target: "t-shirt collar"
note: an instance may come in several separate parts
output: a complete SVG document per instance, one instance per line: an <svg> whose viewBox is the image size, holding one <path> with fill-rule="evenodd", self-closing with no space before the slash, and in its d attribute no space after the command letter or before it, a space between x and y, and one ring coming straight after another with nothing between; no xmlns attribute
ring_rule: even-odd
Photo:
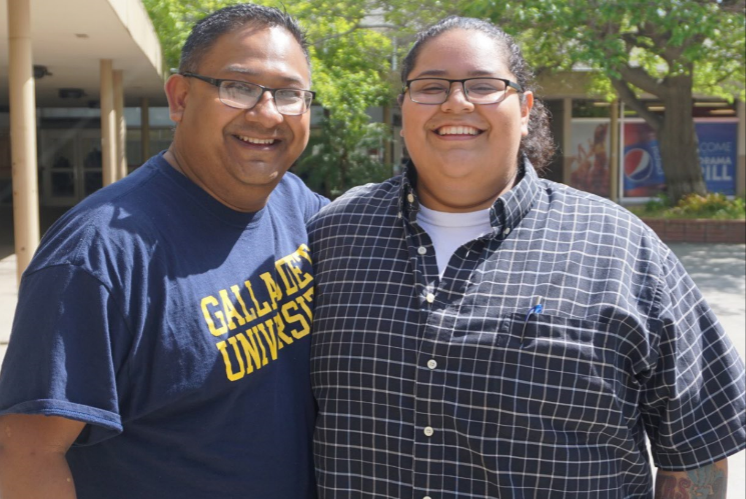
<svg viewBox="0 0 746 499"><path fill-rule="evenodd" d="M523 155L518 174L518 182L511 189L500 196L490 209L490 222L493 229L502 231L514 229L530 211L534 204L535 199L540 190L539 179L534 167L527 158ZM419 200L415 189L417 182L417 172L410 159L405 166L399 192L399 212L411 222L415 222L420 208Z"/></svg>
<svg viewBox="0 0 746 499"><path fill-rule="evenodd" d="M231 225L235 227L244 229L260 220L266 211L266 206L257 212L240 212L227 207L170 165L164 156L166 151L163 151L152 159L156 168L166 177L176 184L190 195L196 205L209 212L226 224Z"/></svg>

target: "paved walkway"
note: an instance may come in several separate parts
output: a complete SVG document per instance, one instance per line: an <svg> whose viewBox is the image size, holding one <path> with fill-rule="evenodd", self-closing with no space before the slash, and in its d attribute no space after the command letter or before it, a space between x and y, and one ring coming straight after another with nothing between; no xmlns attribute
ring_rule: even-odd
<svg viewBox="0 0 746 499"><path fill-rule="evenodd" d="M735 344L742 358L746 360L746 245L690 244L678 243L670 245L701 290ZM3 257L0 251L0 362L4 356L11 327L17 296L15 272L15 254ZM729 499L746 499L746 476L743 472L746 467L746 452L741 452L729 459Z"/></svg>

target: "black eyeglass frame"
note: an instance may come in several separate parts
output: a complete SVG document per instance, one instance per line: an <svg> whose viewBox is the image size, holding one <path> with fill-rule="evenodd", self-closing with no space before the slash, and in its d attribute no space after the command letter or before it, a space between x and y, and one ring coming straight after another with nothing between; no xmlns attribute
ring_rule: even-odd
<svg viewBox="0 0 746 499"><path fill-rule="evenodd" d="M269 92L271 95L276 108L277 107L276 92L283 90L298 91L311 95L311 100L304 112L299 114L289 114L291 116L299 116L308 112L316 96L316 92L304 89L288 88L272 88L246 81L230 79L218 79L190 72L178 73L184 77L189 77L199 79L220 89L223 82L228 82L254 86L260 88L262 92L257 98L257 102L253 106L244 108L239 108L226 103L220 99L222 103L235 109L240 109L249 110L254 108L259 102L265 92ZM281 112L278 107L277 111L284 115L288 114Z"/></svg>
<svg viewBox="0 0 746 499"><path fill-rule="evenodd" d="M453 83L461 83L466 100L476 105L486 105L499 103L506 98L508 88L512 88L519 93L523 93L524 89L518 84L510 80L504 78L484 77L475 77L463 79L452 79L433 77L425 77L406 80L402 92L408 93L411 101L423 105L441 105L447 101L450 96ZM476 103L471 101L464 83L471 80L499 80L506 84L506 88L502 97L494 102L484 103ZM422 80L437 80L449 82L448 90L446 92L445 99L439 103L427 103L418 101L413 98L411 92L407 92L410 88L412 82Z"/></svg>

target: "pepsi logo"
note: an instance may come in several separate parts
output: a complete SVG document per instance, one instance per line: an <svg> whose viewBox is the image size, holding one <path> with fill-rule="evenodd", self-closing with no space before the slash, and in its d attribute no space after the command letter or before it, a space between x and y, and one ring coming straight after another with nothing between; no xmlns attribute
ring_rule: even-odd
<svg viewBox="0 0 746 499"><path fill-rule="evenodd" d="M634 182L641 182L650 178L654 171L654 163L649 152L644 149L638 148L634 148L627 151L624 158L624 168L625 176L630 180Z"/></svg>

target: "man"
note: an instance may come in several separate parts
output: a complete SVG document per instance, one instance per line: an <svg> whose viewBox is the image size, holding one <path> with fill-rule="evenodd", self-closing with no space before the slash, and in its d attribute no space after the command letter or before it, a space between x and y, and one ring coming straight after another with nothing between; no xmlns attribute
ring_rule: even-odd
<svg viewBox="0 0 746 499"><path fill-rule="evenodd" d="M308 144L311 100L309 54L297 22L278 10L244 3L221 10L196 23L183 49L179 72L166 82L171 118L177 123L173 144L127 178L85 199L49 230L22 281L15 322L0 381L0 495L5 499L28 497L132 499L141 497L304 498L315 496L310 443L314 412L308 373L309 335L313 297L311 262L306 244L305 221L326 202L287 171Z"/></svg>
<svg viewBox="0 0 746 499"><path fill-rule="evenodd" d="M309 224L309 242L314 255L317 285L311 365L313 387L319 406L315 436L315 454L320 497L332 499L414 498L419 499L651 499L655 489L645 441L649 435L657 472L657 499L683 498L713 492L713 497L724 499L728 456L746 447L743 364L696 287L669 249L645 225L614 203L539 178L533 165L544 166L554 154L544 109L531 92L531 74L515 42L495 25L474 19L448 18L422 33L402 65L402 134L411 157L405 175L350 191L318 214Z"/></svg>

